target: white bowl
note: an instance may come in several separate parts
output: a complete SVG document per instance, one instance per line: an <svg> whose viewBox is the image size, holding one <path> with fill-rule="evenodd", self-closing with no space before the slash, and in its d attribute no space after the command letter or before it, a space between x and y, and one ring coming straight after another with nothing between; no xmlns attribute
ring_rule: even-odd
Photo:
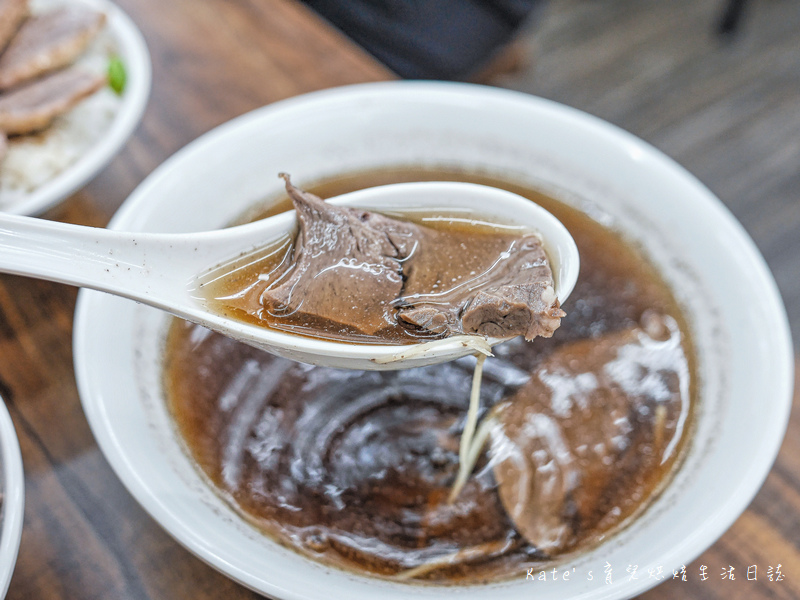
<svg viewBox="0 0 800 600"><path fill-rule="evenodd" d="M786 427L791 400L792 354L787 319L775 283L753 243L721 203L689 173L641 140L584 113L528 95L462 84L395 82L340 88L291 99L251 112L201 137L163 164L131 195L112 222L113 229L173 232L202 230L225 225L259 200L280 193L277 171L289 171L301 182L383 166L441 164L491 172L544 190L616 226L651 256L684 305L697 343L700 396L693 439L684 462L669 485L640 518L594 550L570 561L570 581L527 582L523 573L510 582L456 588L461 599L628 598L659 582L646 576L648 567L666 574L695 558L724 532L749 503L770 469ZM160 360L167 317L157 311L99 293L81 291L77 311L74 346L77 378L84 409L101 449L130 492L171 535L203 560L250 588L279 599L349 598L353 599L453 598L454 587L400 584L325 567L276 544L247 525L205 483L178 441L164 404ZM631 581L624 576L627 564L637 564L643 576ZM604 564L613 568L613 585L604 585Z"/></svg>
<svg viewBox="0 0 800 600"><path fill-rule="evenodd" d="M4 598L14 570L21 538L24 510L24 474L19 444L13 423L4 403L0 397L0 477L2 497L2 504L0 508L0 598Z"/></svg>
<svg viewBox="0 0 800 600"><path fill-rule="evenodd" d="M104 13L107 18L106 27L117 47L117 51L125 67L127 78L125 88L115 116L108 129L85 154L53 178L31 191L2 204L0 210L11 214L37 215L60 202L87 183L101 171L120 150L132 134L139 122L146 106L151 86L151 61L144 38L132 20L118 7L108 0L49 0L43 4L47 10L60 5L82 4Z"/></svg>

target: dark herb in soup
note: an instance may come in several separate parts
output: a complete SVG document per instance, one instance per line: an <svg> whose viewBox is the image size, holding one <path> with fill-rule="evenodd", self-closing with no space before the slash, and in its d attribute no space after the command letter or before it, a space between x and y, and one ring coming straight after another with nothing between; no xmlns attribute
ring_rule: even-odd
<svg viewBox="0 0 800 600"><path fill-rule="evenodd" d="M486 360L481 393L482 411L468 459L475 469L451 504L448 500L459 472L459 440L463 432L475 358L406 371L360 372L308 366L277 358L177 319L169 332L164 371L168 405L189 452L209 481L242 516L274 539L321 562L375 575L443 583L477 582L517 576L598 544L639 514L662 488L682 456L691 423L695 394L695 365L687 325L671 292L654 268L615 232L572 208L507 181L457 171L410 169L350 175L312 188L320 196L333 196L363 187L410 180L463 180L509 189L542 204L566 225L578 245L583 267L560 328L553 338L528 343L519 338L495 347L496 357ZM269 210L285 210L288 201Z"/></svg>

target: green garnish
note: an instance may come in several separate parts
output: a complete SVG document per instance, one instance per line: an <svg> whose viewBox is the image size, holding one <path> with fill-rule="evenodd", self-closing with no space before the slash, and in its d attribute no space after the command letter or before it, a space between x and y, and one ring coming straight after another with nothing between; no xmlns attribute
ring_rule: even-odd
<svg viewBox="0 0 800 600"><path fill-rule="evenodd" d="M108 71L108 82L110 87L117 95L121 95L123 92L126 84L127 76L124 64L118 56L113 56L110 60Z"/></svg>

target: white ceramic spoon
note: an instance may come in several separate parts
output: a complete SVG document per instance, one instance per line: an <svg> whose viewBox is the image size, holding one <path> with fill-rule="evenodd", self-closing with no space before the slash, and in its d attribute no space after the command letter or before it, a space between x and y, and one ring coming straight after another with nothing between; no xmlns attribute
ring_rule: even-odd
<svg viewBox="0 0 800 600"><path fill-rule="evenodd" d="M409 346L362 344L328 341L290 334L233 320L211 312L191 292L197 277L211 268L267 244L296 228L295 212L291 211L245 225L210 232L178 234L131 233L66 224L0 213L0 272L22 275L99 290L132 299L163 310L274 354L306 363L343 368L364 369L400 369L449 361L474 352L460 341L441 342L409 358L390 360ZM398 212L423 209L467 210L479 220L524 226L540 233L553 270L556 293L562 305L574 287L579 269L578 251L574 241L564 226L546 210L521 196L491 187L465 183L431 182L399 184L369 188L330 199L330 203L379 211ZM490 344L497 344L501 339L489 339Z"/></svg>

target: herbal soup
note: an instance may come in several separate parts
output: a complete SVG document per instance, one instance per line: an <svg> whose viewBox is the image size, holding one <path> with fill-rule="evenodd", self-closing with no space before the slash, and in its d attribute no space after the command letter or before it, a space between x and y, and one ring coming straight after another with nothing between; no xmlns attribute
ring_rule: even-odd
<svg viewBox="0 0 800 600"><path fill-rule="evenodd" d="M581 256L581 273L554 337L527 342L520 337L493 348L496 356L485 361L479 417L468 451L459 456L476 359L471 357L446 364L401 371L351 371L309 366L280 359L178 319L171 323L163 371L169 408L191 457L219 493L243 517L277 541L326 564L408 581L461 583L507 579L598 544L640 512L661 489L683 454L695 399L695 364L687 325L670 290L653 267L619 235L576 210L536 192L501 180L457 171L409 169L350 175L309 189L325 198L365 187L405 181L460 180L502 187L534 200L562 221L575 239ZM289 207L288 199L251 217L272 215ZM465 462L475 467L462 485L454 487Z"/></svg>

